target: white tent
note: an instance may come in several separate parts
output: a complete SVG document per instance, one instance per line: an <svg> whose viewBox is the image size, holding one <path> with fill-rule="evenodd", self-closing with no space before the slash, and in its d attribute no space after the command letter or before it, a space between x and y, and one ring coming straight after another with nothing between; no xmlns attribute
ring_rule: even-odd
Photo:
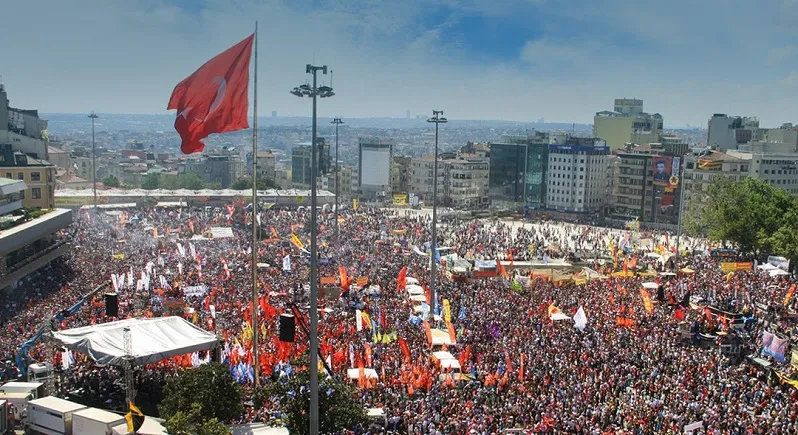
<svg viewBox="0 0 798 435"><path fill-rule="evenodd" d="M439 360L454 359L455 359L453 355L449 352L445 351L436 351L438 352L433 352L433 357L434 357Z"/></svg>
<svg viewBox="0 0 798 435"><path fill-rule="evenodd" d="M425 294L424 289L421 287L415 284L408 284L406 287L407 292L410 294Z"/></svg>
<svg viewBox="0 0 798 435"><path fill-rule="evenodd" d="M434 345L456 345L456 342L452 342L449 335L448 331L444 330L435 329L431 329L432 343Z"/></svg>
<svg viewBox="0 0 798 435"><path fill-rule="evenodd" d="M423 295L414 295L410 297L410 300L416 302L426 302L427 298Z"/></svg>
<svg viewBox="0 0 798 435"><path fill-rule="evenodd" d="M643 288L653 290L658 288L658 284L653 282L645 282L647 283L643 283L642 286Z"/></svg>
<svg viewBox="0 0 798 435"><path fill-rule="evenodd" d="M417 284L419 283L418 279L417 279L413 277L406 277L406 284L409 285L413 284Z"/></svg>
<svg viewBox="0 0 798 435"><path fill-rule="evenodd" d="M129 327L133 360L133 364L138 365L155 363L164 359L184 354L211 349L217 346L218 339L215 334L202 330L179 316L144 319L139 318L122 320L103 324L65 330L52 333L53 338L61 345L71 350L85 354L98 363L112 365L121 365L126 354L124 335L124 329Z"/></svg>

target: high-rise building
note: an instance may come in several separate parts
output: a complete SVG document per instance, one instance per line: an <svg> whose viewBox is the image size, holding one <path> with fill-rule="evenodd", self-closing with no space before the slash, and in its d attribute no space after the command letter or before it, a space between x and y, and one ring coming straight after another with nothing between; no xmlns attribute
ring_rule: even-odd
<svg viewBox="0 0 798 435"><path fill-rule="evenodd" d="M295 145L292 149L292 182L296 188L309 188L311 183L312 175L311 159L312 155L311 142L303 142ZM319 179L325 174L330 172L332 163L330 155L330 144L322 137L317 137L317 159L319 159L318 171L317 175Z"/></svg>
<svg viewBox="0 0 798 435"><path fill-rule="evenodd" d="M548 150L548 159L546 208L560 212L591 213L600 213L603 208L610 183L607 176L608 170L608 159L609 149L604 140L592 138L571 137L564 135L551 135Z"/></svg>
<svg viewBox="0 0 798 435"><path fill-rule="evenodd" d="M470 208L489 206L488 190L489 160L474 155L464 154L444 153L439 155L438 164L438 203L445 206ZM417 196L427 204L431 204L433 199L433 174L434 156L425 156L418 158L413 158L410 167L410 192Z"/></svg>
<svg viewBox="0 0 798 435"><path fill-rule="evenodd" d="M407 194L409 190L411 174L411 158L404 156L394 156L391 177L392 192L396 194Z"/></svg>
<svg viewBox="0 0 798 435"><path fill-rule="evenodd" d="M595 113L593 129L593 137L602 139L606 141L611 150L622 149L627 143L642 144L659 142L659 138L663 128L663 119L659 113L650 114L643 111L643 100L635 99L615 99L614 111L603 111Z"/></svg>
<svg viewBox="0 0 798 435"><path fill-rule="evenodd" d="M197 173L205 182L212 183L218 183L220 187L224 189L229 187L234 181L240 178L244 175L244 164L237 149L232 147L225 147L219 150L215 150L202 155L201 159L190 159L185 161L178 169L178 173Z"/></svg>
<svg viewBox="0 0 798 435"><path fill-rule="evenodd" d="M768 130L760 128L759 120L754 117L729 116L725 114L713 114L708 123L707 142L707 146L717 150L723 151L736 149L741 145L753 141L763 140Z"/></svg>
<svg viewBox="0 0 798 435"><path fill-rule="evenodd" d="M359 138L358 190L362 198L367 199L373 199L385 197L392 192L391 183L391 176L393 164L393 149L394 143L392 139L387 138L367 137Z"/></svg>
<svg viewBox="0 0 798 435"><path fill-rule="evenodd" d="M631 144L617 154L620 159L617 169L611 212L612 217L625 220L638 218L642 222L650 222L663 225L674 225L678 224L680 191L683 187L682 163L688 148L687 144L669 144L653 143L645 145L633 146Z"/></svg>
<svg viewBox="0 0 798 435"><path fill-rule="evenodd" d="M545 206L547 189L546 185L548 162L548 133L536 132L532 135L515 137L505 137L502 143L490 143L489 188L489 195L492 207L503 209L513 209L520 210L526 207L539 209Z"/></svg>
<svg viewBox="0 0 798 435"><path fill-rule="evenodd" d="M11 145L14 151L22 152L36 159L47 160L48 156L47 149L47 121L38 117L38 110L27 110L11 108L4 85L0 84L0 145Z"/></svg>
<svg viewBox="0 0 798 435"><path fill-rule="evenodd" d="M272 183L275 183L276 178L275 171L275 156L271 150L257 152L257 175L259 180L267 180Z"/></svg>

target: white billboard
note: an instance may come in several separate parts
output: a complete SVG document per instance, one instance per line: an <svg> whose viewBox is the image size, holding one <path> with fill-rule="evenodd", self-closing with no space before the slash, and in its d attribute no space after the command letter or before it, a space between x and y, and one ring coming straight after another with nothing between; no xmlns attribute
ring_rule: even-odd
<svg viewBox="0 0 798 435"><path fill-rule="evenodd" d="M390 184L391 169L390 158L390 148L383 148L377 149L364 147L361 151L361 166L360 171L361 181L361 185L374 186L386 186Z"/></svg>

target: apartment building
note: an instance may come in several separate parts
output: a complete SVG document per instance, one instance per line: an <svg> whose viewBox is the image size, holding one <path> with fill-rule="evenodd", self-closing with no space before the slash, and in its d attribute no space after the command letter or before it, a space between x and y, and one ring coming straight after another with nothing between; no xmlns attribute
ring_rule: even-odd
<svg viewBox="0 0 798 435"><path fill-rule="evenodd" d="M611 184L608 177L608 162L609 148L603 139L571 137L564 135L552 135L550 139L548 159L546 208L560 212L575 213L600 213L604 206L608 189Z"/></svg>
<svg viewBox="0 0 798 435"><path fill-rule="evenodd" d="M650 114L643 111L643 100L637 99L624 99L615 99L614 110L597 112L594 117L593 132L593 137L605 140L611 150L622 149L626 143L637 143L641 144L658 142L663 128L663 118L659 113Z"/></svg>
<svg viewBox="0 0 798 435"><path fill-rule="evenodd" d="M0 177L22 181L26 183L27 188L21 192L24 207L46 209L54 208L54 198L56 183L56 166L44 160L36 159L22 152L13 150L11 145L0 145Z"/></svg>

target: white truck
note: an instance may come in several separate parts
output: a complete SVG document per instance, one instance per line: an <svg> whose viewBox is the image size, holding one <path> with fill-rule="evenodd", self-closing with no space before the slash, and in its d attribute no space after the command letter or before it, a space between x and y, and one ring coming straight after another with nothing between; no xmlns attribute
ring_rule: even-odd
<svg viewBox="0 0 798 435"><path fill-rule="evenodd" d="M86 406L52 396L48 396L39 399L31 400L28 404L28 409L27 428L35 433L39 433L51 435L72 435L73 414L77 411L87 408Z"/></svg>
<svg viewBox="0 0 798 435"><path fill-rule="evenodd" d="M32 394L34 399L43 397L46 395L45 390L45 384L40 382L22 382L12 381L0 386L0 394L5 393L28 393Z"/></svg>
<svg viewBox="0 0 798 435"><path fill-rule="evenodd" d="M111 412L96 408L87 408L74 412L72 419L72 433L83 435L114 435L113 428L126 423L125 417Z"/></svg>
<svg viewBox="0 0 798 435"><path fill-rule="evenodd" d="M34 399L32 393L0 393L0 399L5 401L10 410L9 415L13 418L14 422L20 422L26 419L28 406L29 402Z"/></svg>

